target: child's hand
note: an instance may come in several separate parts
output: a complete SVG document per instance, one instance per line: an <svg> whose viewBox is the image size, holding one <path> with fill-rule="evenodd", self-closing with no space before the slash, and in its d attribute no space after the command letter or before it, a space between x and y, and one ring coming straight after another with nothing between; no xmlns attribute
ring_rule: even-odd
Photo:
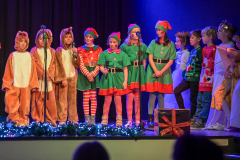
<svg viewBox="0 0 240 160"><path fill-rule="evenodd" d="M123 86L122 86L125 91L127 88L127 83L128 82L124 81Z"/></svg>
<svg viewBox="0 0 240 160"><path fill-rule="evenodd" d="M72 52L78 53L76 52L78 52L77 48L72 48Z"/></svg>
<svg viewBox="0 0 240 160"><path fill-rule="evenodd" d="M35 92L38 90L35 88L34 88L30 91Z"/></svg>
<svg viewBox="0 0 240 160"><path fill-rule="evenodd" d="M63 80L62 83L62 84L65 88L67 85L67 80Z"/></svg>
<svg viewBox="0 0 240 160"><path fill-rule="evenodd" d="M110 69L104 68L103 70L103 74L108 74L108 70Z"/></svg>
<svg viewBox="0 0 240 160"><path fill-rule="evenodd" d="M47 81L52 81L50 77L49 76L48 74L47 76Z"/></svg>
<svg viewBox="0 0 240 160"><path fill-rule="evenodd" d="M156 71L152 76L154 77L158 77L162 76L162 72L160 71Z"/></svg>
<svg viewBox="0 0 240 160"><path fill-rule="evenodd" d="M3 88L3 91L8 91L9 89L10 88L5 88L7 87Z"/></svg>
<svg viewBox="0 0 240 160"><path fill-rule="evenodd" d="M95 81L94 80L93 74L91 73L90 72L87 76L88 80L91 82Z"/></svg>

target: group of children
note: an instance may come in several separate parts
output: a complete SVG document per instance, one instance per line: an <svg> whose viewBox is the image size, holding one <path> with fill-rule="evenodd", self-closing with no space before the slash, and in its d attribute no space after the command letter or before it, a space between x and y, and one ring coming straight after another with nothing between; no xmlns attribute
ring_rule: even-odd
<svg viewBox="0 0 240 160"><path fill-rule="evenodd" d="M202 30L195 30L190 33L186 32L176 32L176 45L167 37L167 31L172 29L170 25L167 21L158 21L155 27L157 38L151 41L150 45L147 47L136 33L140 31L140 27L136 24L130 24L128 28L128 36L121 46L121 41L120 32L114 32L108 38L107 43L110 47L104 51L99 46L94 44L94 39L100 37L94 28L88 28L84 33L84 37L85 45L77 48L71 46L74 39L72 27L63 29L60 35L60 47L55 50L50 47L52 42L52 34L49 29L41 30L37 33L35 42L36 46L31 49L31 53L25 51L27 50L29 43L28 33L19 31L15 40L15 52L11 53L7 62L3 79L2 91L6 91L5 98L5 110L8 114L7 121L10 121L19 126L29 125L29 112L31 115L32 119L39 123L44 121L44 110L45 72L47 76L47 91L49 96L46 102L46 120L56 126L57 120L60 125L64 125L68 119L73 123L78 123L78 119L76 99L78 90L83 91L83 109L86 123L95 124L95 118L97 107L97 89L99 89L98 94L105 96L105 101L103 107L102 125L107 125L110 106L113 96L116 109L116 126L122 126L122 107L121 96L126 94L127 98L126 103L128 121L126 125L132 127L133 99L135 109L136 125L140 125L139 86L141 87L141 91L150 92L148 110L148 127L154 127L152 115L156 97L158 97L158 104L159 108L177 108L184 109L189 104L189 96L191 104L191 128L203 128L208 116L210 107L226 112L229 122L227 127L230 131L234 127L240 128L237 111L230 112L234 108L236 111L238 107L231 107L231 104L236 104L239 96L239 72L237 63L238 57L236 52L234 57L236 61L235 65L227 67L222 64L220 56L214 43L217 37L222 41L221 45L225 45L232 49L234 44L231 40L233 36L233 27L230 23L226 22L221 23L217 31L214 27L207 27ZM44 38L47 38L47 62L44 61ZM240 50L240 35L238 32L234 38L237 46ZM170 67L176 59L176 70L172 73ZM185 47L190 43L194 48L190 53ZM139 85L139 67L141 71L141 84ZM200 44L202 40L206 46L202 49ZM99 81L99 70L103 73ZM147 58L149 63L145 72ZM175 45L180 50L176 53ZM45 71L45 62L47 67L47 71ZM226 96L231 97L225 101ZM138 52L140 47L142 52ZM140 61L137 59L140 55ZM210 128L215 126L211 124ZM90 100L91 106L88 105ZM190 92L186 91L190 88ZM227 94L230 90L231 94Z"/></svg>

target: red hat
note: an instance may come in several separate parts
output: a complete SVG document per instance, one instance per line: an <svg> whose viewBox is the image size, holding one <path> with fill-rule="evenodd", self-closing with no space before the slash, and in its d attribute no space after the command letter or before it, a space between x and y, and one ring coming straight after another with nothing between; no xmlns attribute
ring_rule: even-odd
<svg viewBox="0 0 240 160"><path fill-rule="evenodd" d="M166 34L168 30L169 28L171 31L172 28L169 23L168 21L160 21L160 20L156 23L155 28L158 29L163 30Z"/></svg>
<svg viewBox="0 0 240 160"><path fill-rule="evenodd" d="M84 37L87 33L88 34L92 35L94 39L99 37L99 36L95 29L93 28L87 28L85 32L84 33Z"/></svg>
<svg viewBox="0 0 240 160"><path fill-rule="evenodd" d="M108 42L109 44L109 39L112 38L116 38L118 42L119 46L121 42L120 32L114 32L111 34L110 35L108 38L107 44Z"/></svg>

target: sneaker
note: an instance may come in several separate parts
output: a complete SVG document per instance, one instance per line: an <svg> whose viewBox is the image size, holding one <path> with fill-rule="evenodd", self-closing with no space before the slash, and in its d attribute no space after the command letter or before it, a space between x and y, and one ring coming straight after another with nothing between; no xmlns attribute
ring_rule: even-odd
<svg viewBox="0 0 240 160"><path fill-rule="evenodd" d="M225 131L230 132L239 132L240 131L239 128L233 127L229 126L231 127L227 127L223 130Z"/></svg>
<svg viewBox="0 0 240 160"><path fill-rule="evenodd" d="M216 130L223 131L225 128L225 126L221 124L217 123L216 123L214 124L213 125L213 129Z"/></svg>
<svg viewBox="0 0 240 160"><path fill-rule="evenodd" d="M196 118L192 118L190 121L190 126L191 126L196 123Z"/></svg>
<svg viewBox="0 0 240 160"><path fill-rule="evenodd" d="M198 119L192 126L191 124L191 129L200 129L205 128L204 121L202 119Z"/></svg>

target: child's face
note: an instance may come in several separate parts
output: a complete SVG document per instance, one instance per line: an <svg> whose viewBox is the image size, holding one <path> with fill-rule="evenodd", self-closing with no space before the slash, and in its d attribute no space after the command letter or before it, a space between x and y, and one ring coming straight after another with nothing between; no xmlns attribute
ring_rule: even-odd
<svg viewBox="0 0 240 160"><path fill-rule="evenodd" d="M118 44L119 46L117 39L116 38L112 38L112 36L109 40L109 47L112 49L110 50L114 50L118 49Z"/></svg>
<svg viewBox="0 0 240 160"><path fill-rule="evenodd" d="M198 37L198 38L194 35L192 34L190 37L190 44L195 47L199 44L200 44L201 38L202 37Z"/></svg>
<svg viewBox="0 0 240 160"><path fill-rule="evenodd" d="M236 45L239 50L240 48L240 38L236 38Z"/></svg>
<svg viewBox="0 0 240 160"><path fill-rule="evenodd" d="M19 42L19 46L21 50L24 50L25 49L27 45L27 41L23 38L21 38Z"/></svg>
<svg viewBox="0 0 240 160"><path fill-rule="evenodd" d="M203 32L202 37L203 44L209 44L212 40L212 36L210 35L211 36L207 36L205 32L204 34Z"/></svg>
<svg viewBox="0 0 240 160"><path fill-rule="evenodd" d="M223 29L223 28L219 26L218 29L217 35L218 39L222 40L221 41L227 38L228 36L228 35L227 31Z"/></svg>
<svg viewBox="0 0 240 160"><path fill-rule="evenodd" d="M72 35L69 33L70 34L65 34L64 39L64 43L68 45L70 45L73 41Z"/></svg>
<svg viewBox="0 0 240 160"><path fill-rule="evenodd" d="M184 47L185 43L182 43L179 37L176 37L176 41L175 44L177 49L180 49Z"/></svg>
<svg viewBox="0 0 240 160"><path fill-rule="evenodd" d="M138 40L140 38L135 34L138 32L140 32L140 28L133 28L129 34L130 38L130 39L134 40Z"/></svg>
<svg viewBox="0 0 240 160"><path fill-rule="evenodd" d="M162 30L158 29L156 29L156 33L160 39L161 38L164 37L166 33Z"/></svg>
<svg viewBox="0 0 240 160"><path fill-rule="evenodd" d="M94 39L92 35L88 34L86 34L84 38L85 41L87 45L89 44L93 44Z"/></svg>
<svg viewBox="0 0 240 160"><path fill-rule="evenodd" d="M38 42L41 47L45 47L44 46L43 34L40 34L38 37Z"/></svg>

